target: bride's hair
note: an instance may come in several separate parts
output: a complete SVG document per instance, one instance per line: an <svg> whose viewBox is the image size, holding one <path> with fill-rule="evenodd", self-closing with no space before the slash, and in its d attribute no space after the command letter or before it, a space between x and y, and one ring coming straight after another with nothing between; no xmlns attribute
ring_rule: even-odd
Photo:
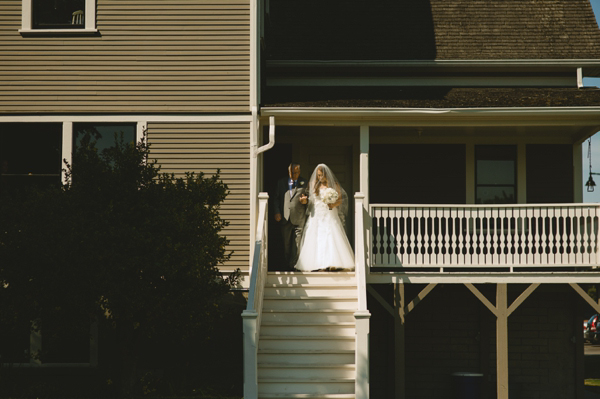
<svg viewBox="0 0 600 399"><path fill-rule="evenodd" d="M339 184L336 179L334 174L328 166L324 164L318 164L310 178L309 187L312 187L313 192L315 195L319 195L319 190L321 185L334 188L338 191ZM319 170L321 173L321 177L319 178L318 174Z"/></svg>

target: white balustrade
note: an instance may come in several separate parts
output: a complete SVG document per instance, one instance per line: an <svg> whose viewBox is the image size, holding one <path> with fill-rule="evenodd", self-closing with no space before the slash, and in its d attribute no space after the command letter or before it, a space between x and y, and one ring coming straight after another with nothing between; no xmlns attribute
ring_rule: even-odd
<svg viewBox="0 0 600 399"><path fill-rule="evenodd" d="M504 205L436 205L428 206L418 205L370 204L371 223L370 248L371 267L435 268L442 269L456 267L500 268L512 270L517 268L598 266L598 219L600 215L600 206L596 204Z"/></svg>
<svg viewBox="0 0 600 399"><path fill-rule="evenodd" d="M258 399L257 354L262 312L262 306L264 294L264 288L266 280L268 268L267 262L268 214L268 193L259 193L259 204L256 237L252 267L250 270L250 283L247 306L242 315L243 323L244 367L244 398L251 399Z"/></svg>

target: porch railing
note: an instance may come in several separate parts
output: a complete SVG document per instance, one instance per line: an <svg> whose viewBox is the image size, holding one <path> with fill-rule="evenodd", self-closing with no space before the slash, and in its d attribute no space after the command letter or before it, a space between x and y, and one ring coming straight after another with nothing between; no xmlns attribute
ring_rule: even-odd
<svg viewBox="0 0 600 399"><path fill-rule="evenodd" d="M373 267L435 268L492 267L505 267L513 271L513 267L528 268L598 266L598 223L600 204L498 205L433 205L429 206L417 205L371 204L370 209L371 222L370 263Z"/></svg>
<svg viewBox="0 0 600 399"><path fill-rule="evenodd" d="M258 398L257 354L262 312L262 306L264 295L264 290L267 274L267 239L268 235L267 226L267 217L268 193L260 193L255 246L252 267L250 271L250 283L247 306L242 315L243 323L244 367L244 398L253 399Z"/></svg>

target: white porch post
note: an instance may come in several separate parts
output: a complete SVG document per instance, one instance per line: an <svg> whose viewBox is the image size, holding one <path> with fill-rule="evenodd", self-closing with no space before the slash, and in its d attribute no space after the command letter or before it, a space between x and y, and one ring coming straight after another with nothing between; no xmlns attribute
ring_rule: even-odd
<svg viewBox="0 0 600 399"><path fill-rule="evenodd" d="M366 209L368 210L368 204L370 203L369 192L369 153L370 137L369 126L360 126L360 187L359 191L364 194L364 204Z"/></svg>
<svg viewBox="0 0 600 399"><path fill-rule="evenodd" d="M582 172L583 174L582 159L582 143L577 143L573 145L573 186L574 202L578 203L583 202L583 189L584 191Z"/></svg>

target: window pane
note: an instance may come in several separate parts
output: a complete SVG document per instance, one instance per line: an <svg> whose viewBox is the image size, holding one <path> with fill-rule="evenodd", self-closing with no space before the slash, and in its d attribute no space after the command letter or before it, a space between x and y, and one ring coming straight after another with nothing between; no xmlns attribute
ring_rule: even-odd
<svg viewBox="0 0 600 399"><path fill-rule="evenodd" d="M58 123L0 123L0 191L34 185L59 185L62 166L62 124Z"/></svg>
<svg viewBox="0 0 600 399"><path fill-rule="evenodd" d="M515 182L515 161L487 160L479 160L477 163L477 184L490 184L497 185L495 184L513 185Z"/></svg>
<svg viewBox="0 0 600 399"><path fill-rule="evenodd" d="M84 28L85 20L85 0L32 0L33 28L44 29L80 29Z"/></svg>
<svg viewBox="0 0 600 399"><path fill-rule="evenodd" d="M73 128L75 148L79 146L83 137L87 134L90 134L92 139L96 141L96 147L100 152L105 149L114 146L115 142L115 134L120 135L122 132L124 142L129 143L135 143L136 132L136 128L135 124L92 124L76 123Z"/></svg>
<svg viewBox="0 0 600 399"><path fill-rule="evenodd" d="M513 186L508 186L485 187L479 186L477 189L477 204L504 204L515 203L515 190Z"/></svg>
<svg viewBox="0 0 600 399"><path fill-rule="evenodd" d="M476 163L476 203L481 204L506 203L515 203L516 199L516 145L481 145L475 147Z"/></svg>

